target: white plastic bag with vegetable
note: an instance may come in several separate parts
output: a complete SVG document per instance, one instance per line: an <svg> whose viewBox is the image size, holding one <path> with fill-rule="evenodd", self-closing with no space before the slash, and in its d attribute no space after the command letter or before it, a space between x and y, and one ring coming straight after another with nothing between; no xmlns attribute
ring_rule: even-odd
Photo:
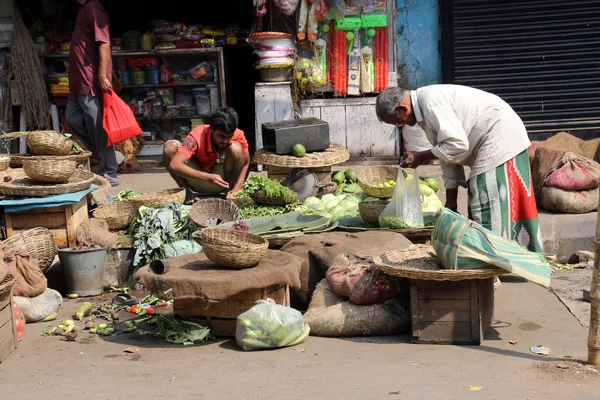
<svg viewBox="0 0 600 400"><path fill-rule="evenodd" d="M242 314L237 318L236 332L236 342L243 350L248 351L293 346L302 343L309 334L310 330L309 326L305 323L302 315L299 311L285 306L276 304L271 298L264 300L259 300L256 305L246 312Z"/></svg>
<svg viewBox="0 0 600 400"><path fill-rule="evenodd" d="M412 174L405 176L402 168L399 168L396 183L391 200L379 217L379 221L380 227L394 229L415 229L424 227L421 196L418 181L418 177Z"/></svg>

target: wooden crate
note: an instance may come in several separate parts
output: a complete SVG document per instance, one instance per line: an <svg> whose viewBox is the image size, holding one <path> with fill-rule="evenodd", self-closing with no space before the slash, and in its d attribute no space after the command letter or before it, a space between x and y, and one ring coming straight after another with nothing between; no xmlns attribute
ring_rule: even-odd
<svg viewBox="0 0 600 400"><path fill-rule="evenodd" d="M295 169L290 168L271 166L267 166L267 172L268 178L276 180L283 183L288 176ZM315 174L319 179L320 183L331 181L332 166L328 166L326 167L310 168L309 170Z"/></svg>
<svg viewBox="0 0 600 400"><path fill-rule="evenodd" d="M83 196L85 197L76 204L49 208L40 208L14 213L5 213L6 233L8 238L27 230L37 227L43 227L49 229L53 234L56 246L59 248L76 247L76 231L83 221L88 218L87 196Z"/></svg>
<svg viewBox="0 0 600 400"><path fill-rule="evenodd" d="M251 290L246 291L224 301L207 304L203 301L199 299L175 299L173 303L173 310L174 314L180 315L210 328L213 335L225 337L233 337L235 333L236 320L238 316L251 308L257 300L271 298L278 304L289 306L290 302L289 286L283 286L281 287L273 286L268 288Z"/></svg>
<svg viewBox="0 0 600 400"><path fill-rule="evenodd" d="M454 282L446 281L441 282L435 281L411 280L410 288L412 323L412 343L441 344L462 344L479 345L490 327L492 319L494 299L493 278L481 280L466 280Z"/></svg>
<svg viewBox="0 0 600 400"><path fill-rule="evenodd" d="M12 290L0 295L0 363L17 348L18 342L14 319L12 295Z"/></svg>

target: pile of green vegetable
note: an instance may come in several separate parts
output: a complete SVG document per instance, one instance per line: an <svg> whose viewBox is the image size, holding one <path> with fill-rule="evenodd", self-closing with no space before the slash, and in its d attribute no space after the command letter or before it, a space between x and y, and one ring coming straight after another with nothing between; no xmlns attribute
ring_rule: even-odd
<svg viewBox="0 0 600 400"><path fill-rule="evenodd" d="M146 264L153 260L167 258L199 252L201 248L191 237L192 230L190 226L189 206L185 206L175 203L170 203L159 209L140 207L137 215L131 223L130 230L133 234L133 245L135 252L133 263L135 267Z"/></svg>
<svg viewBox="0 0 600 400"><path fill-rule="evenodd" d="M121 191L114 197L113 201L117 201L128 200L133 199L139 196L139 194L137 194L131 189L127 189L123 191Z"/></svg>
<svg viewBox="0 0 600 400"><path fill-rule="evenodd" d="M362 192L357 182L358 180L358 175L356 171L352 169L346 169L348 170L334 172L331 177L333 182L337 183L338 193L357 193Z"/></svg>
<svg viewBox="0 0 600 400"><path fill-rule="evenodd" d="M278 181L272 180L266 177L253 175L248 178L244 184L240 193L235 197L247 197L258 191L263 191L268 198L278 198L290 203L296 198L296 194L290 189L282 185Z"/></svg>
<svg viewBox="0 0 600 400"><path fill-rule="evenodd" d="M242 215L243 219L253 218L256 217L272 216L281 215L295 211L300 207L299 203L283 206L265 205L253 204L244 205L239 208L240 212Z"/></svg>
<svg viewBox="0 0 600 400"><path fill-rule="evenodd" d="M344 218L349 218L356 217L359 213L358 204L367 196L363 193L349 194L343 193L338 195L326 194L320 199L316 197L308 197L303 204L298 210L305 215L319 215L337 221Z"/></svg>
<svg viewBox="0 0 600 400"><path fill-rule="evenodd" d="M170 343L177 344L190 345L203 342L214 338L210 333L210 329L194 322L183 320L168 316L157 314L156 316L146 317L132 322L137 328L137 332L142 335L150 335L160 339L163 339ZM145 328L141 328L138 326L145 323L149 326Z"/></svg>

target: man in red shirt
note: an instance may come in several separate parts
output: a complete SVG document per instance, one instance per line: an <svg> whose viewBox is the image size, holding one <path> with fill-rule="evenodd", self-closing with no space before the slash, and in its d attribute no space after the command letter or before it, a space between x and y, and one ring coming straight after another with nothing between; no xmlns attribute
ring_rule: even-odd
<svg viewBox="0 0 600 400"><path fill-rule="evenodd" d="M248 169L250 161L247 141L242 131L238 129L238 115L234 109L226 107L218 110L212 115L210 125L202 125L197 127L190 132L182 144L174 139L164 144L163 162L170 174L179 186L186 189L186 204L194 203L201 196L207 196L225 194L234 195L241 191Z"/></svg>
<svg viewBox="0 0 600 400"><path fill-rule="evenodd" d="M109 21L107 14L98 0L75 0L80 4L71 41L68 73L71 94L68 99L66 115L67 121L73 132L92 153L94 157L98 162L98 174L105 177L114 187L119 183L117 172L118 165L114 146L107 146L107 138L103 127L102 108L102 92L109 92L112 88L111 82L112 74L112 65L110 44Z"/></svg>

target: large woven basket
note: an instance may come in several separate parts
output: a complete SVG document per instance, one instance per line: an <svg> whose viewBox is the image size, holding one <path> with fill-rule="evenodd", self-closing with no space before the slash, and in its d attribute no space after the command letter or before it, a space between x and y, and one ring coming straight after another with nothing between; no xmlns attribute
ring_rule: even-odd
<svg viewBox="0 0 600 400"><path fill-rule="evenodd" d="M97 208L93 213L93 218L106 221L110 230L121 230L127 228L135 216L137 209L134 202L130 200L123 200L121 201L115 201Z"/></svg>
<svg viewBox="0 0 600 400"><path fill-rule="evenodd" d="M41 183L28 178L25 174L22 168L8 170L0 173L0 195L15 196L38 197L71 193L88 189L95 180L96 176L93 172L77 169L67 183L57 184ZM2 179L7 176L11 176L12 180L3 183Z"/></svg>
<svg viewBox="0 0 600 400"><path fill-rule="evenodd" d="M275 205L282 206L295 203L297 200L297 196L295 193L293 198L288 201L281 197L267 197L264 191L260 190L250 194L251 199L257 204L270 205Z"/></svg>
<svg viewBox="0 0 600 400"><path fill-rule="evenodd" d="M57 251L53 235L48 229L39 227L18 234L11 237L2 242L2 245L14 252L24 252L28 254L39 261L40 267L44 273L50 268L55 258Z"/></svg>
<svg viewBox="0 0 600 400"><path fill-rule="evenodd" d="M365 201L358 204L359 212L363 220L367 222L376 226L379 226L379 216L390 202L387 200L380 200L378 201Z"/></svg>
<svg viewBox="0 0 600 400"><path fill-rule="evenodd" d="M62 156L38 156L21 154L11 155L10 164L14 166L22 166L25 161L30 159L53 160L59 159L74 160L77 164L78 169L89 170L89 161L92 154L88 150L81 153Z"/></svg>
<svg viewBox="0 0 600 400"><path fill-rule="evenodd" d="M11 290L13 286L16 282L16 277L10 274L7 274L0 282L0 297L4 295Z"/></svg>
<svg viewBox="0 0 600 400"><path fill-rule="evenodd" d="M186 195L184 188L174 188L176 189L171 189L148 193L143 194L135 198L134 201L136 208L139 208L143 206L153 208L162 208L166 204L174 202L175 203L184 204Z"/></svg>
<svg viewBox="0 0 600 400"><path fill-rule="evenodd" d="M307 153L304 157L295 157L291 155L278 155L263 148L256 151L252 161L256 164L262 164L272 166L297 169L300 168L313 168L329 166L339 164L346 161L350 158L350 154L346 148L336 143L331 143L329 148L323 151Z"/></svg>
<svg viewBox="0 0 600 400"><path fill-rule="evenodd" d="M399 167L395 166L372 166L361 171L358 175L358 181L359 185L364 192L371 196L381 198L391 198L395 187L385 188L376 187L379 184L385 183L391 180L396 181ZM403 170L405 177L407 173Z"/></svg>
<svg viewBox="0 0 600 400"><path fill-rule="evenodd" d="M47 155L62 156L72 154L74 142L58 132L52 131L32 131L27 134L27 144L30 148L33 154L38 155Z"/></svg>
<svg viewBox="0 0 600 400"><path fill-rule="evenodd" d="M201 234L195 237L196 241L201 245L208 259L221 266L241 269L256 266L262 259L268 250L269 242L265 239L257 235L248 232L226 229L220 229L210 228L204 230Z"/></svg>
<svg viewBox="0 0 600 400"><path fill-rule="evenodd" d="M23 166L23 170L29 178L39 182L50 183L67 183L71 177L75 172L77 168L77 162L73 160L54 158L56 159L32 159L24 161Z"/></svg>
<svg viewBox="0 0 600 400"><path fill-rule="evenodd" d="M422 280L447 281L456 281L474 279L485 279L508 273L500 268L479 269L449 270L444 268L439 259L435 256L433 247L428 245L412 245L404 249L396 251L385 252L374 258L373 261L377 268L388 275L397 277Z"/></svg>
<svg viewBox="0 0 600 400"><path fill-rule="evenodd" d="M236 221L243 218L237 206L233 203L231 201L217 198L200 200L194 203L190 211L190 216L193 222L200 228L213 227L224 222Z"/></svg>

